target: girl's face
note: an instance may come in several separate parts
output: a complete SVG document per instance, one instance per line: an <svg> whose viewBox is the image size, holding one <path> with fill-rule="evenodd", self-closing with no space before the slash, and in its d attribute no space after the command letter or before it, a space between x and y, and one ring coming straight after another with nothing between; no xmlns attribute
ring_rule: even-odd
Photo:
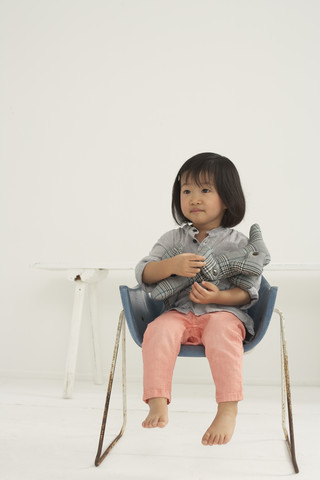
<svg viewBox="0 0 320 480"><path fill-rule="evenodd" d="M183 174L181 177L181 183L180 198L181 208L184 215L199 231L208 231L220 226L226 207L222 201L213 183L207 183L209 180L200 177L199 186L192 177L187 178L187 174Z"/></svg>

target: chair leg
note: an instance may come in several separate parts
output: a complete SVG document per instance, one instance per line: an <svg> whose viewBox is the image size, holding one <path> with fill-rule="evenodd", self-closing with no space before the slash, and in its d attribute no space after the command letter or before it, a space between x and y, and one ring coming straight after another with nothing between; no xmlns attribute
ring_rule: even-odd
<svg viewBox="0 0 320 480"><path fill-rule="evenodd" d="M95 460L95 466L99 466L124 433L127 417L126 385L126 351L125 328L125 316L123 310L120 314L117 331L110 374L103 417L102 422L99 441L98 448ZM103 444L106 425L114 377L121 332L122 334L122 385L123 407L123 424L119 433L101 455Z"/></svg>
<svg viewBox="0 0 320 480"><path fill-rule="evenodd" d="M285 332L285 327L284 316L282 312L276 308L274 312L278 314L280 318L280 322L281 362L281 386L282 408L282 426L286 441L290 454L295 473L299 473L299 470L296 459L294 433L293 420L292 407L291 392L289 371L287 347ZM288 414L289 432L289 436L286 426L286 409Z"/></svg>

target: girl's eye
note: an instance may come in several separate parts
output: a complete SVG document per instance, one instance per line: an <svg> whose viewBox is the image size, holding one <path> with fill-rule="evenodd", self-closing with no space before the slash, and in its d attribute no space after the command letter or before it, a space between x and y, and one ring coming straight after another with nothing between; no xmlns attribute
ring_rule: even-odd
<svg viewBox="0 0 320 480"><path fill-rule="evenodd" d="M202 193L210 193L210 189L204 188L203 190L202 188Z"/></svg>
<svg viewBox="0 0 320 480"><path fill-rule="evenodd" d="M183 194L190 194L190 190L186 189L184 191L183 189Z"/></svg>

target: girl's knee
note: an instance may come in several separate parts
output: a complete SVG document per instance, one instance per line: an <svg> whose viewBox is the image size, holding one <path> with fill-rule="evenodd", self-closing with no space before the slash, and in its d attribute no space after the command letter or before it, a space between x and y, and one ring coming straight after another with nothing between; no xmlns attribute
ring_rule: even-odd
<svg viewBox="0 0 320 480"><path fill-rule="evenodd" d="M241 345L245 337L246 333L245 328L243 324L235 315L231 314L225 315L218 315L210 319L204 332L202 337L203 343L207 349L211 347L215 349L224 348L228 344Z"/></svg>

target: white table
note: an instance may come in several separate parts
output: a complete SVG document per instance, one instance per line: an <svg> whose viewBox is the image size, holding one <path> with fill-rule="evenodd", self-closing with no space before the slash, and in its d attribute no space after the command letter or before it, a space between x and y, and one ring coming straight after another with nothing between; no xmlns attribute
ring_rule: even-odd
<svg viewBox="0 0 320 480"><path fill-rule="evenodd" d="M63 264L37 263L32 266L40 270L58 271L62 272L69 280L74 282L75 287L74 294L74 299L69 340L65 372L63 398L72 398L74 382L80 331L85 296L88 291L93 343L95 370L95 382L99 384L103 383L101 364L100 346L98 328L97 283L105 278L110 270L132 270L134 266L114 266L109 264L105 265L79 265Z"/></svg>

